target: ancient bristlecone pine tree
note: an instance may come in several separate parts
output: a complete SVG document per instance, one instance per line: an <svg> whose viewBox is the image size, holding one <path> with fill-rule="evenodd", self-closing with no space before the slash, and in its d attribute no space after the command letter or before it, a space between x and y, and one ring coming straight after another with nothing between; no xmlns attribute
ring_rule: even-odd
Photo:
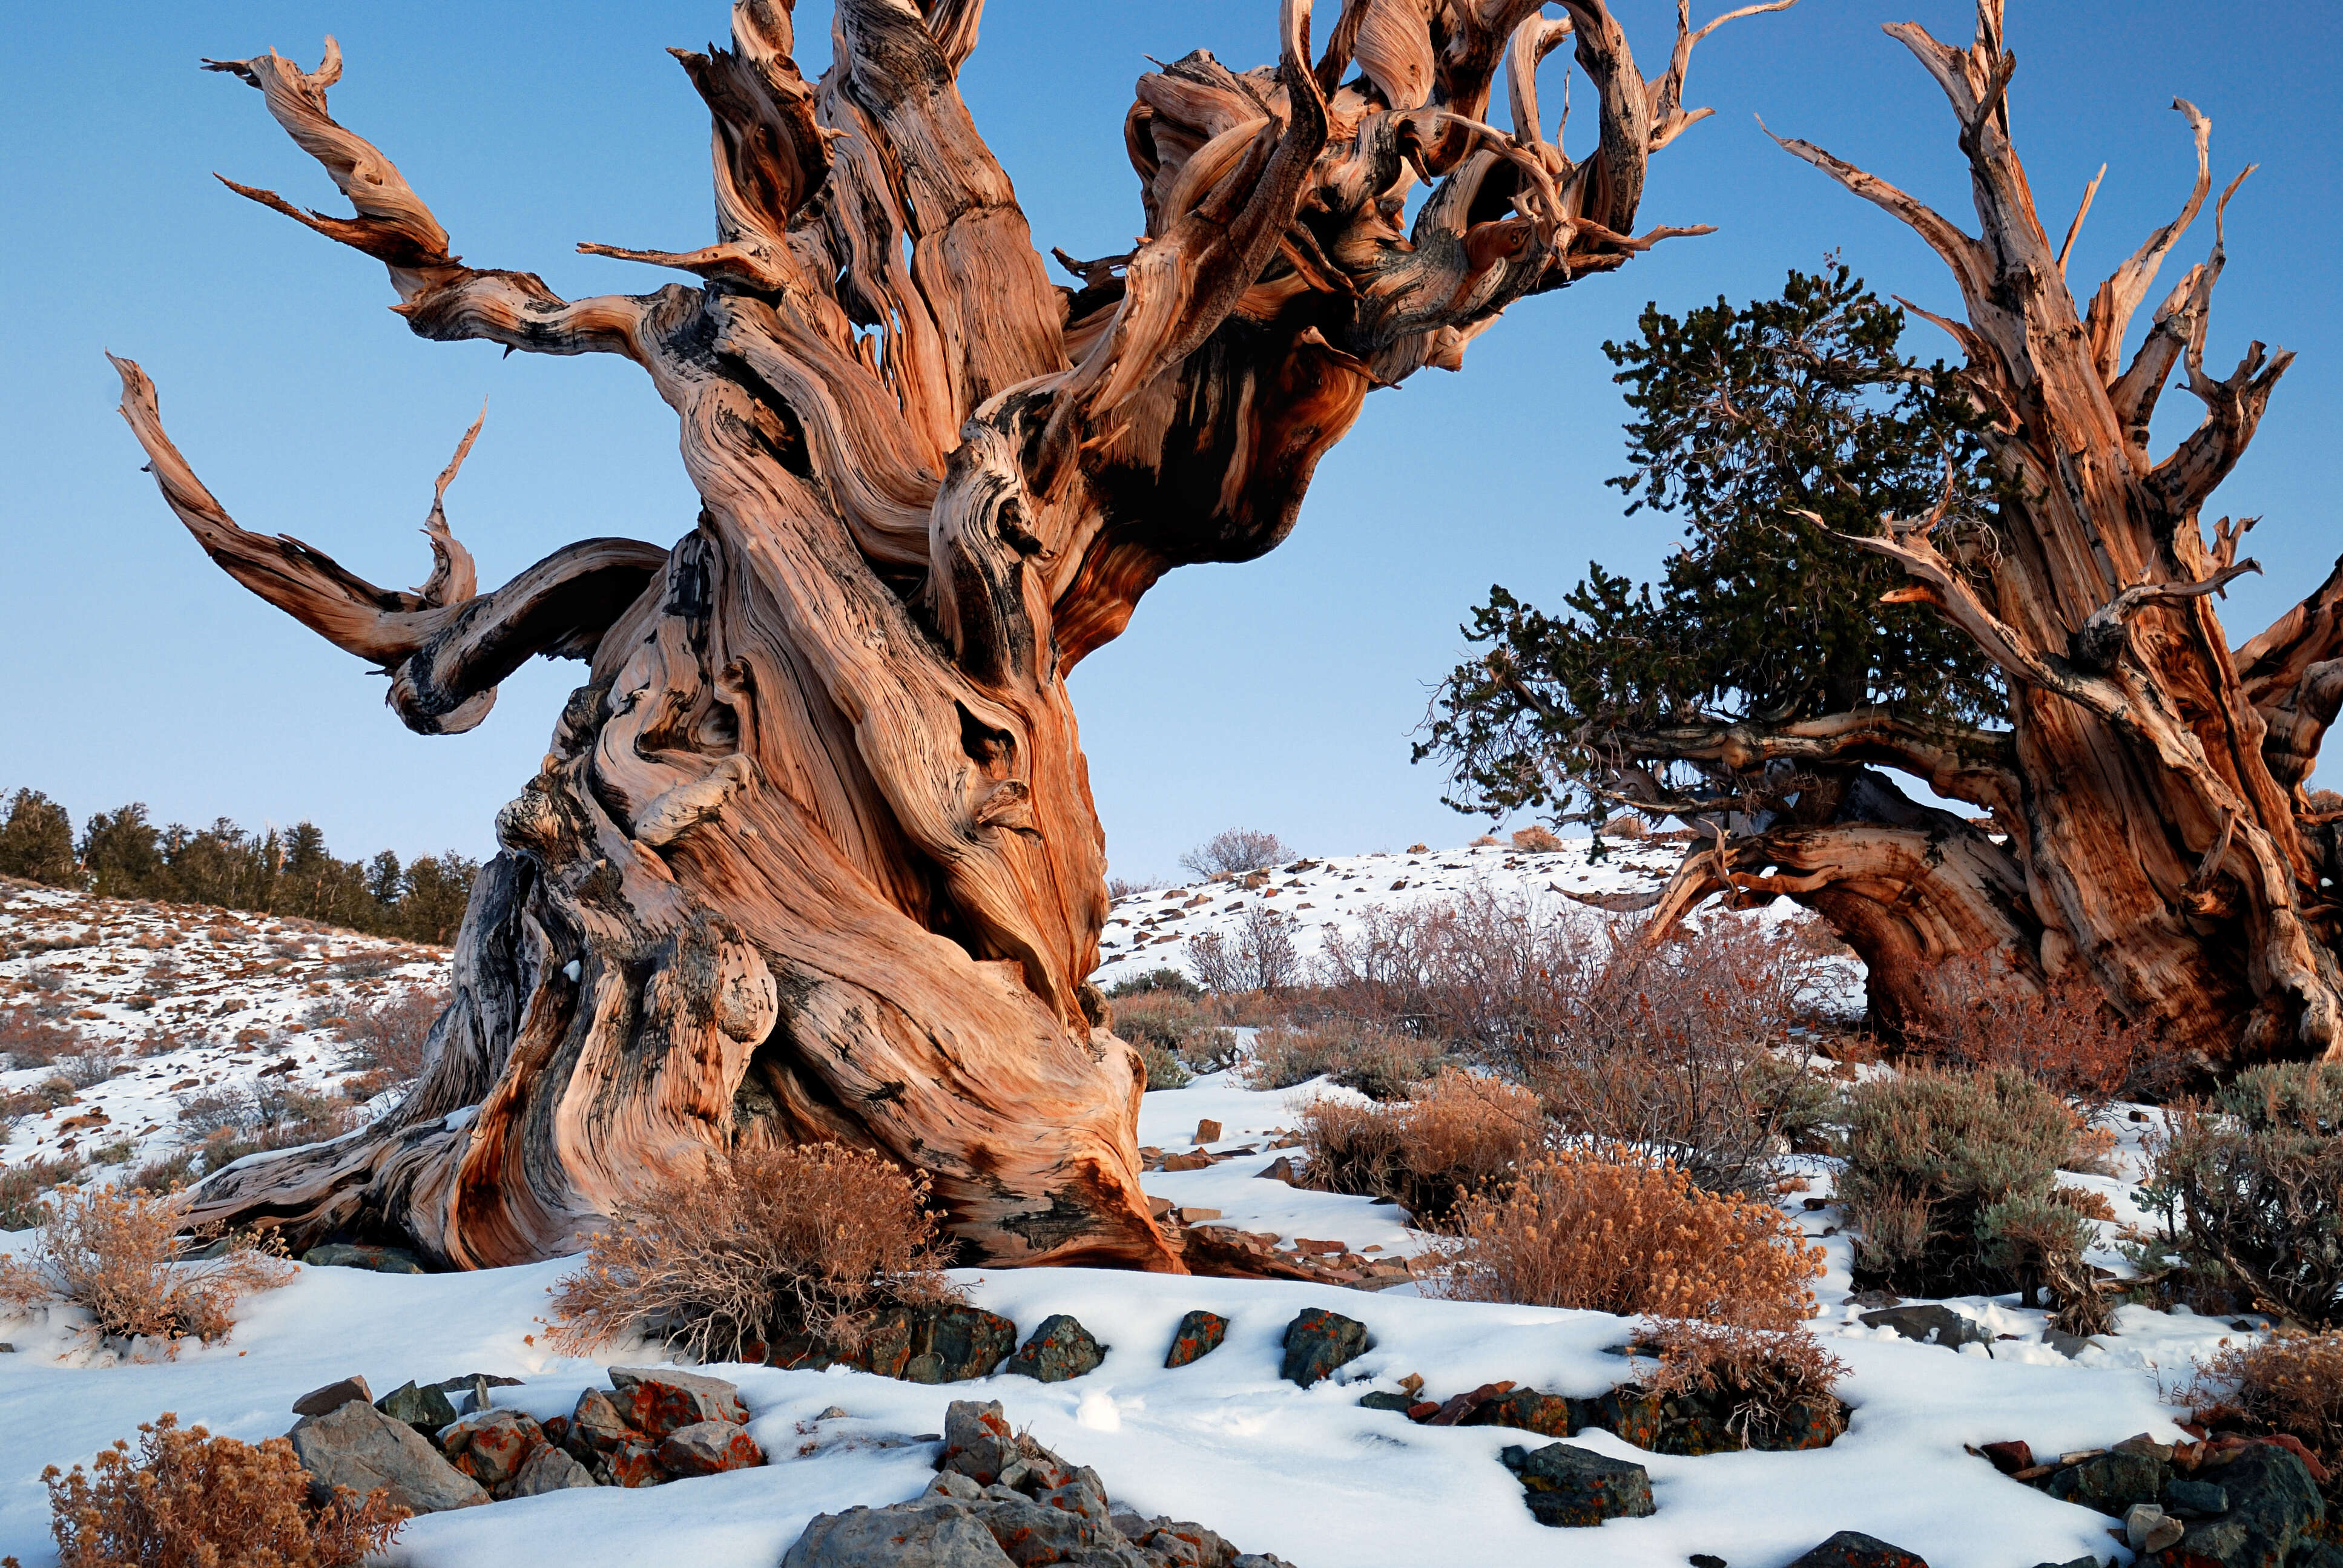
<svg viewBox="0 0 2343 1568"><path fill-rule="evenodd" d="M1908 224L1954 271L1968 320L1932 317L1966 352L1959 379L1986 418L1985 447L2006 489L1990 530L1945 528L1952 493L1930 518L1888 519L1860 545L1898 563L1911 581L1889 598L1929 607L1966 635L2006 678L2011 722L2006 731L1916 725L1861 710L1790 724L1709 724L1603 739L1623 759L1617 798L1714 821L1717 801L1738 801L1755 830L1704 837L1659 902L1661 926L1715 893L1741 903L1789 896L1822 912L1870 963L1874 1000L1893 1022L1927 1014L1929 962L1955 954L1993 955L2015 984L2080 968L2115 1005L2215 1065L2266 1056L2343 1056L2338 956L2343 928L2343 811L2306 789L2320 741L2343 703L2343 561L2307 599L2233 650L2213 609L2214 593L2256 563L2236 559L2247 520L2204 525L2200 510L2244 451L2291 356L2252 343L2233 372L2217 379L2203 364L2211 293L2224 265L2221 218L2242 172L2215 205L2216 243L2165 297L2127 366L2120 357L2128 321L2210 192L2209 122L2187 102L2175 104L2195 131L2197 173L2186 206L2087 299L2068 286L2066 263L2083 215L2054 244L2012 145L2006 95L2016 61L2003 45L2001 0L1979 0L1975 44L1952 48L1911 24L1890 26L1951 99L1982 231L1974 236L1903 191L1803 141L1782 146ZM2151 414L2175 371L2207 410L2202 424L2160 460L2148 451ZM1987 814L1977 822L1911 801L1872 767L1896 769ZM1668 799L1654 780L1687 766L1706 784L1704 799Z"/></svg>
<svg viewBox="0 0 2343 1568"><path fill-rule="evenodd" d="M1141 76L1123 128L1145 215L1131 254L1064 264L1079 286L1057 286L955 85L976 39L980 0L838 0L832 67L810 85L794 65L788 0L737 0L729 48L678 55L712 114L717 243L686 253L579 248L696 274L699 285L568 302L531 274L471 266L387 156L328 116L338 50L311 73L274 54L227 63L356 208L334 218L242 185L232 188L385 264L410 328L425 337L633 359L673 409L701 514L673 548L612 538L572 544L488 593L433 505L434 572L416 592L377 589L303 544L241 531L165 437L148 377L123 360L124 410L175 513L236 579L390 677L389 704L417 731L458 733L482 720L499 680L534 653L586 661L540 771L502 811L455 954L455 994L424 1078L400 1108L355 1137L215 1176L198 1192L199 1219L282 1221L294 1235L402 1233L437 1260L479 1267L567 1251L611 1204L735 1141L839 1140L926 1171L970 1259L1181 1267L1140 1191L1134 1126L1142 1074L1089 982L1107 909L1103 844L1064 682L1171 568L1258 557L1286 537L1317 460L1352 425L1368 391L1460 357L1510 303L1620 266L1671 229L1631 236L1648 157L1704 113L1683 106L1693 31L1681 5L1670 64L1647 81L1601 0L1544 19L1537 0L1350 0L1312 63L1310 0L1283 0L1276 66L1235 74L1202 52ZM1596 93L1600 140L1579 162L1538 115L1538 63L1566 41ZM1511 133L1486 123L1499 63L1508 63Z"/></svg>

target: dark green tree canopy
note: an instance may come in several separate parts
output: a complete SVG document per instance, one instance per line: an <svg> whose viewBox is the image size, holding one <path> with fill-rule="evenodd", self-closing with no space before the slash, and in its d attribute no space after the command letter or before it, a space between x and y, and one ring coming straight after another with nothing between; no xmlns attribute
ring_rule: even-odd
<svg viewBox="0 0 2343 1568"><path fill-rule="evenodd" d="M1735 308L1724 300L1677 317L1647 306L1636 342L1605 344L1634 415L1626 427L1631 471L1611 481L1630 498L1629 515L1650 508L1683 518L1685 538L1655 584L1638 585L1595 564L1552 616L1495 586L1463 633L1487 653L1455 668L1441 689L1417 759L1437 756L1453 766L1461 809L1597 815L1622 800L1658 801L1716 793L1726 771L1705 756L1718 732L1736 725L1790 726L1835 715L1875 713L1928 730L1994 723L2006 711L1999 678L1966 638L1924 608L1880 601L1906 580L1895 563L1859 549L1844 536L1875 533L1882 517L1947 516L1937 536L1974 553L1992 549L1993 488L1971 407L1942 365L1922 366L1901 351L1905 313L1874 297L1843 265L1812 276L1792 271L1781 297Z"/></svg>

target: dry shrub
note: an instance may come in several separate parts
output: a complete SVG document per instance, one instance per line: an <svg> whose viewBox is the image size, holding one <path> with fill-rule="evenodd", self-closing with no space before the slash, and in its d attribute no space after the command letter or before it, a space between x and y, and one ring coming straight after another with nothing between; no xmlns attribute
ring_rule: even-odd
<svg viewBox="0 0 2343 1568"><path fill-rule="evenodd" d="M102 1334L209 1341L225 1337L233 1327L235 1305L243 1295L288 1283L296 1271L279 1258L240 1239L218 1258L182 1264L186 1205L179 1197L115 1189L57 1188L44 1206L31 1262L0 1257L0 1302L20 1308L57 1300L86 1307Z"/></svg>
<svg viewBox="0 0 2343 1568"><path fill-rule="evenodd" d="M1941 1294L2003 1288L2011 1278L2030 1292L2055 1274L2088 1279L2078 1251L2087 1234L2071 1208L2052 1213L2056 1172L2076 1150L2083 1125L2060 1099L2022 1071L2004 1070L1960 1073L1921 1070L1859 1084L1849 1095L1845 1164L1836 1186L1855 1241L1856 1272L1907 1293ZM2074 1244L2053 1256L2041 1251L2057 1241L2061 1231Z"/></svg>
<svg viewBox="0 0 2343 1568"><path fill-rule="evenodd" d="M1306 970L1293 939L1295 919L1261 903L1248 908L1238 918L1233 933L1212 930L1191 938L1184 947L1188 961L1204 989L1216 993L1277 992L1302 982Z"/></svg>
<svg viewBox="0 0 2343 1568"><path fill-rule="evenodd" d="M349 1049L344 1064L351 1069L383 1074L393 1082L417 1078L427 1063L430 1030L450 1000L445 990L410 986L373 1005L351 1010L337 1027L341 1038Z"/></svg>
<svg viewBox="0 0 2343 1568"><path fill-rule="evenodd" d="M2320 1456L2343 1484L2343 1332L2317 1334L2282 1332L2248 1345L2225 1347L2199 1367L2197 1380L2184 1397L2197 1407L2227 1405L2270 1432L2290 1433Z"/></svg>
<svg viewBox="0 0 2343 1568"><path fill-rule="evenodd" d="M1449 1250L1445 1290L1453 1297L1680 1319L1701 1319L1738 1328L1785 1331L1798 1327L1815 1309L1810 1281L1825 1271L1824 1250L1806 1244L1796 1222L1764 1201L1702 1190L1682 1168L1637 1151L1570 1147L1530 1164L1505 1192L1468 1196L1458 1211L1462 1238Z"/></svg>
<svg viewBox="0 0 2343 1568"><path fill-rule="evenodd" d="M1239 1050L1234 1032L1218 1023L1208 1007L1194 996L1168 987L1157 987L1113 1000L1112 1026L1117 1033L1144 1051L1151 1044L1175 1060L1178 1066L1190 1072L1220 1070L1234 1063Z"/></svg>
<svg viewBox="0 0 2343 1568"><path fill-rule="evenodd" d="M1930 968L1926 982L1939 1010L1936 1018L1909 1030L1908 1045L1929 1060L1955 1070L2008 1068L2022 1071L2077 1107L2096 1113L2118 1099L2162 1100L2180 1089L2189 1074L2187 1062L2160 1046L2155 1029L2125 1020L2107 1006L2100 990L2085 977L2069 973L2037 990L2013 979L2003 962L1991 954L1950 958Z"/></svg>
<svg viewBox="0 0 2343 1568"><path fill-rule="evenodd" d="M41 1222L48 1192L74 1179L83 1168L82 1161L70 1157L54 1160L36 1157L11 1166L0 1167L0 1231L25 1231Z"/></svg>
<svg viewBox="0 0 2343 1568"><path fill-rule="evenodd" d="M141 1427L136 1454L124 1440L97 1455L88 1474L78 1464L67 1474L50 1465L45 1472L61 1568L351 1568L393 1543L410 1511L391 1502L387 1490L378 1489L363 1499L347 1487L337 1487L322 1507L312 1502L310 1479L286 1438L268 1439L256 1446L210 1434L200 1425L182 1431L169 1412Z"/></svg>
<svg viewBox="0 0 2343 1568"><path fill-rule="evenodd" d="M1691 1394L1726 1404L1725 1424L1751 1447L1767 1447L1809 1424L1812 1414L1833 1407L1835 1385L1850 1369L1804 1328L1779 1330L1755 1329L1688 1320L1653 1320L1639 1330L1636 1347L1659 1358L1659 1372L1642 1380L1645 1387L1665 1398Z"/></svg>
<svg viewBox="0 0 2343 1568"><path fill-rule="evenodd" d="M1266 869L1294 859L1294 852L1274 834L1262 830L1239 828L1223 830L1180 857L1180 864L1201 878L1210 879Z"/></svg>
<svg viewBox="0 0 2343 1568"><path fill-rule="evenodd" d="M2242 1073L2207 1101L2176 1105L2168 1115L2167 1131L2147 1141L2154 1172L2148 1193L2180 1221L2167 1243L2201 1289L2223 1292L2282 1319L2327 1327L2343 1324L2343 1064L2298 1063L2259 1067Z"/></svg>
<svg viewBox="0 0 2343 1568"><path fill-rule="evenodd" d="M36 1004L23 1003L0 1007L0 1053L5 1053L17 1069L44 1065L80 1053L87 1048L87 1041L76 1028L45 1018Z"/></svg>
<svg viewBox="0 0 2343 1568"><path fill-rule="evenodd" d="M1420 1223L1437 1224L1448 1219L1465 1194L1501 1187L1543 1140L1545 1121L1534 1096L1504 1081L1452 1069L1442 1071L1410 1101L1367 1106L1322 1097L1301 1109L1299 1134L1309 1157L1307 1173L1312 1185L1334 1192L1393 1199Z"/></svg>
<svg viewBox="0 0 2343 1568"><path fill-rule="evenodd" d="M1439 1046L1389 1029L1335 1019L1309 1028L1266 1027L1256 1033L1252 1052L1242 1063L1242 1077L1249 1086L1260 1090L1288 1089L1323 1076L1381 1102L1405 1099L1439 1069L1443 1055Z"/></svg>
<svg viewBox="0 0 2343 1568"><path fill-rule="evenodd" d="M1529 853L1550 853L1558 851L1564 847L1561 839L1549 829L1539 826L1530 826L1518 830L1511 835L1513 848Z"/></svg>
<svg viewBox="0 0 2343 1568"><path fill-rule="evenodd" d="M878 1313L890 1307L959 1301L961 1292L940 1271L949 1261L936 1217L926 1209L927 1183L882 1158L833 1143L784 1148L745 1148L712 1155L705 1176L669 1181L643 1198L623 1202L590 1242L583 1269L561 1281L555 1292L556 1346L578 1353L631 1332L647 1332L700 1361L740 1359L754 1347L803 1337L844 1353L859 1349Z"/></svg>

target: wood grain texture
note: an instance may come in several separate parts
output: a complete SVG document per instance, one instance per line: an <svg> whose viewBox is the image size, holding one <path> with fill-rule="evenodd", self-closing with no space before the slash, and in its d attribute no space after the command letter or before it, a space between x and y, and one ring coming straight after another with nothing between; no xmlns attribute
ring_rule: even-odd
<svg viewBox="0 0 2343 1568"><path fill-rule="evenodd" d="M471 266L387 156L329 115L338 48L311 73L276 55L223 63L337 183L354 215L330 217L241 184L232 188L385 264L408 327L424 337L632 359L672 410L701 514L672 548L587 540L483 595L435 503L431 583L411 595L375 589L307 547L239 530L164 436L152 385L124 361L125 411L174 510L225 570L338 645L387 668L401 719L434 732L477 724L501 678L532 652L586 661L540 771L498 817L499 853L475 890L430 1070L402 1107L355 1138L223 1171L198 1191L201 1218L284 1222L298 1236L398 1234L460 1267L572 1251L613 1204L737 1141L840 1139L928 1172L969 1261L1182 1267L1140 1191L1134 1124L1143 1074L1090 982L1107 910L1104 849L1065 678L1173 567L1259 557L1287 536L1319 458L1351 427L1368 392L1461 355L1513 302L1612 269L1679 228L1632 233L1649 155L1680 132L1691 24L1680 7L1669 68L1647 82L1601 0L1569 0L1567 23L1541 20L1535 0L1349 0L1312 64L1309 0L1282 0L1274 65L1237 73L1201 52L1142 75L1122 130L1141 189L1144 229L1128 254L1049 268L956 87L981 21L976 0L839 0L832 67L809 84L797 69L787 0L738 0L729 47L677 55L710 113L717 236L693 250L581 245L588 253L687 272L696 285L568 302L531 274ZM1534 63L1568 38L1595 93L1601 145L1574 163L1537 123ZM1512 135L1485 123L1497 66L1521 58Z"/></svg>

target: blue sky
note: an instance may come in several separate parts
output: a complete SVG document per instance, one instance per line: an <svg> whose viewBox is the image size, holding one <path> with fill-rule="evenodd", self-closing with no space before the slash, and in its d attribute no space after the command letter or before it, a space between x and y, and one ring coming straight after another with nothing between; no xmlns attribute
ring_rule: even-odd
<svg viewBox="0 0 2343 1568"><path fill-rule="evenodd" d="M293 533L382 583L420 582L430 480L485 396L488 426L449 498L450 519L494 583L567 540L606 532L669 541L695 514L668 413L631 366L423 343L405 332L378 267L227 193L213 170L335 211L332 186L268 121L257 95L196 61L277 49L312 65L328 31L347 54L334 111L397 160L474 264L534 269L565 295L652 288L675 276L573 253L577 240L686 250L709 237L706 116L665 48L724 35L725 6L694 4L44 5L17 17L0 72L0 168L6 177L0 396L0 785L35 784L85 812L143 798L162 819L318 820L339 850L491 849L491 815L533 769L578 665L537 663L510 680L487 725L465 738L415 738L380 705L380 678L235 586L200 556L141 473L102 347L144 363L180 447L246 528ZM1943 37L1966 41L1970 11L1954 0L1805 0L1792 12L1733 24L1695 55L1692 98L1719 111L1654 160L1642 222L1718 225L1716 236L1673 242L1619 273L1520 306L1473 346L1461 376L1431 371L1371 398L1360 425L1325 463L1292 539L1263 561L1174 573L1073 682L1115 871L1164 873L1182 849L1225 825L1259 825L1316 854L1463 839L1482 829L1442 807L1440 774L1408 763L1409 734L1461 643L1455 628L1493 581L1551 605L1594 560L1644 575L1676 537L1665 518L1620 517L1621 409L1599 344L1630 332L1639 308L1765 295L1835 247L1878 288L1956 309L1949 278L1906 231L1772 146L1753 120L1819 143L1969 220L1966 182L1940 95L1878 25L1916 15ZM2268 574L2239 582L2221 613L2238 641L2308 590L2343 547L2323 461L2343 410L2336 296L2338 17L2331 5L2272 4L2208 10L2173 0L2012 0L2017 136L2048 223L2062 226L2093 170L2110 166L2074 264L2077 278L2102 276L2185 197L2192 164L2176 94L2211 116L2217 182L2249 160L2263 166L2234 202L2210 357L2224 371L2251 337L2299 351L2253 449L2215 508L2266 519L2248 545ZM1275 0L993 0L963 91L1017 186L1039 243L1089 256L1125 249L1139 216L1119 127L1137 72L1202 45L1240 68L1272 57ZM1672 8L1661 0L1614 0L1647 70L1664 60ZM808 71L826 54L827 5L800 5ZM2162 443L2194 422L2192 399L2166 399ZM2210 246L2209 220L2174 257L2183 266ZM1929 356L1950 348L1924 323L1909 339Z"/></svg>

